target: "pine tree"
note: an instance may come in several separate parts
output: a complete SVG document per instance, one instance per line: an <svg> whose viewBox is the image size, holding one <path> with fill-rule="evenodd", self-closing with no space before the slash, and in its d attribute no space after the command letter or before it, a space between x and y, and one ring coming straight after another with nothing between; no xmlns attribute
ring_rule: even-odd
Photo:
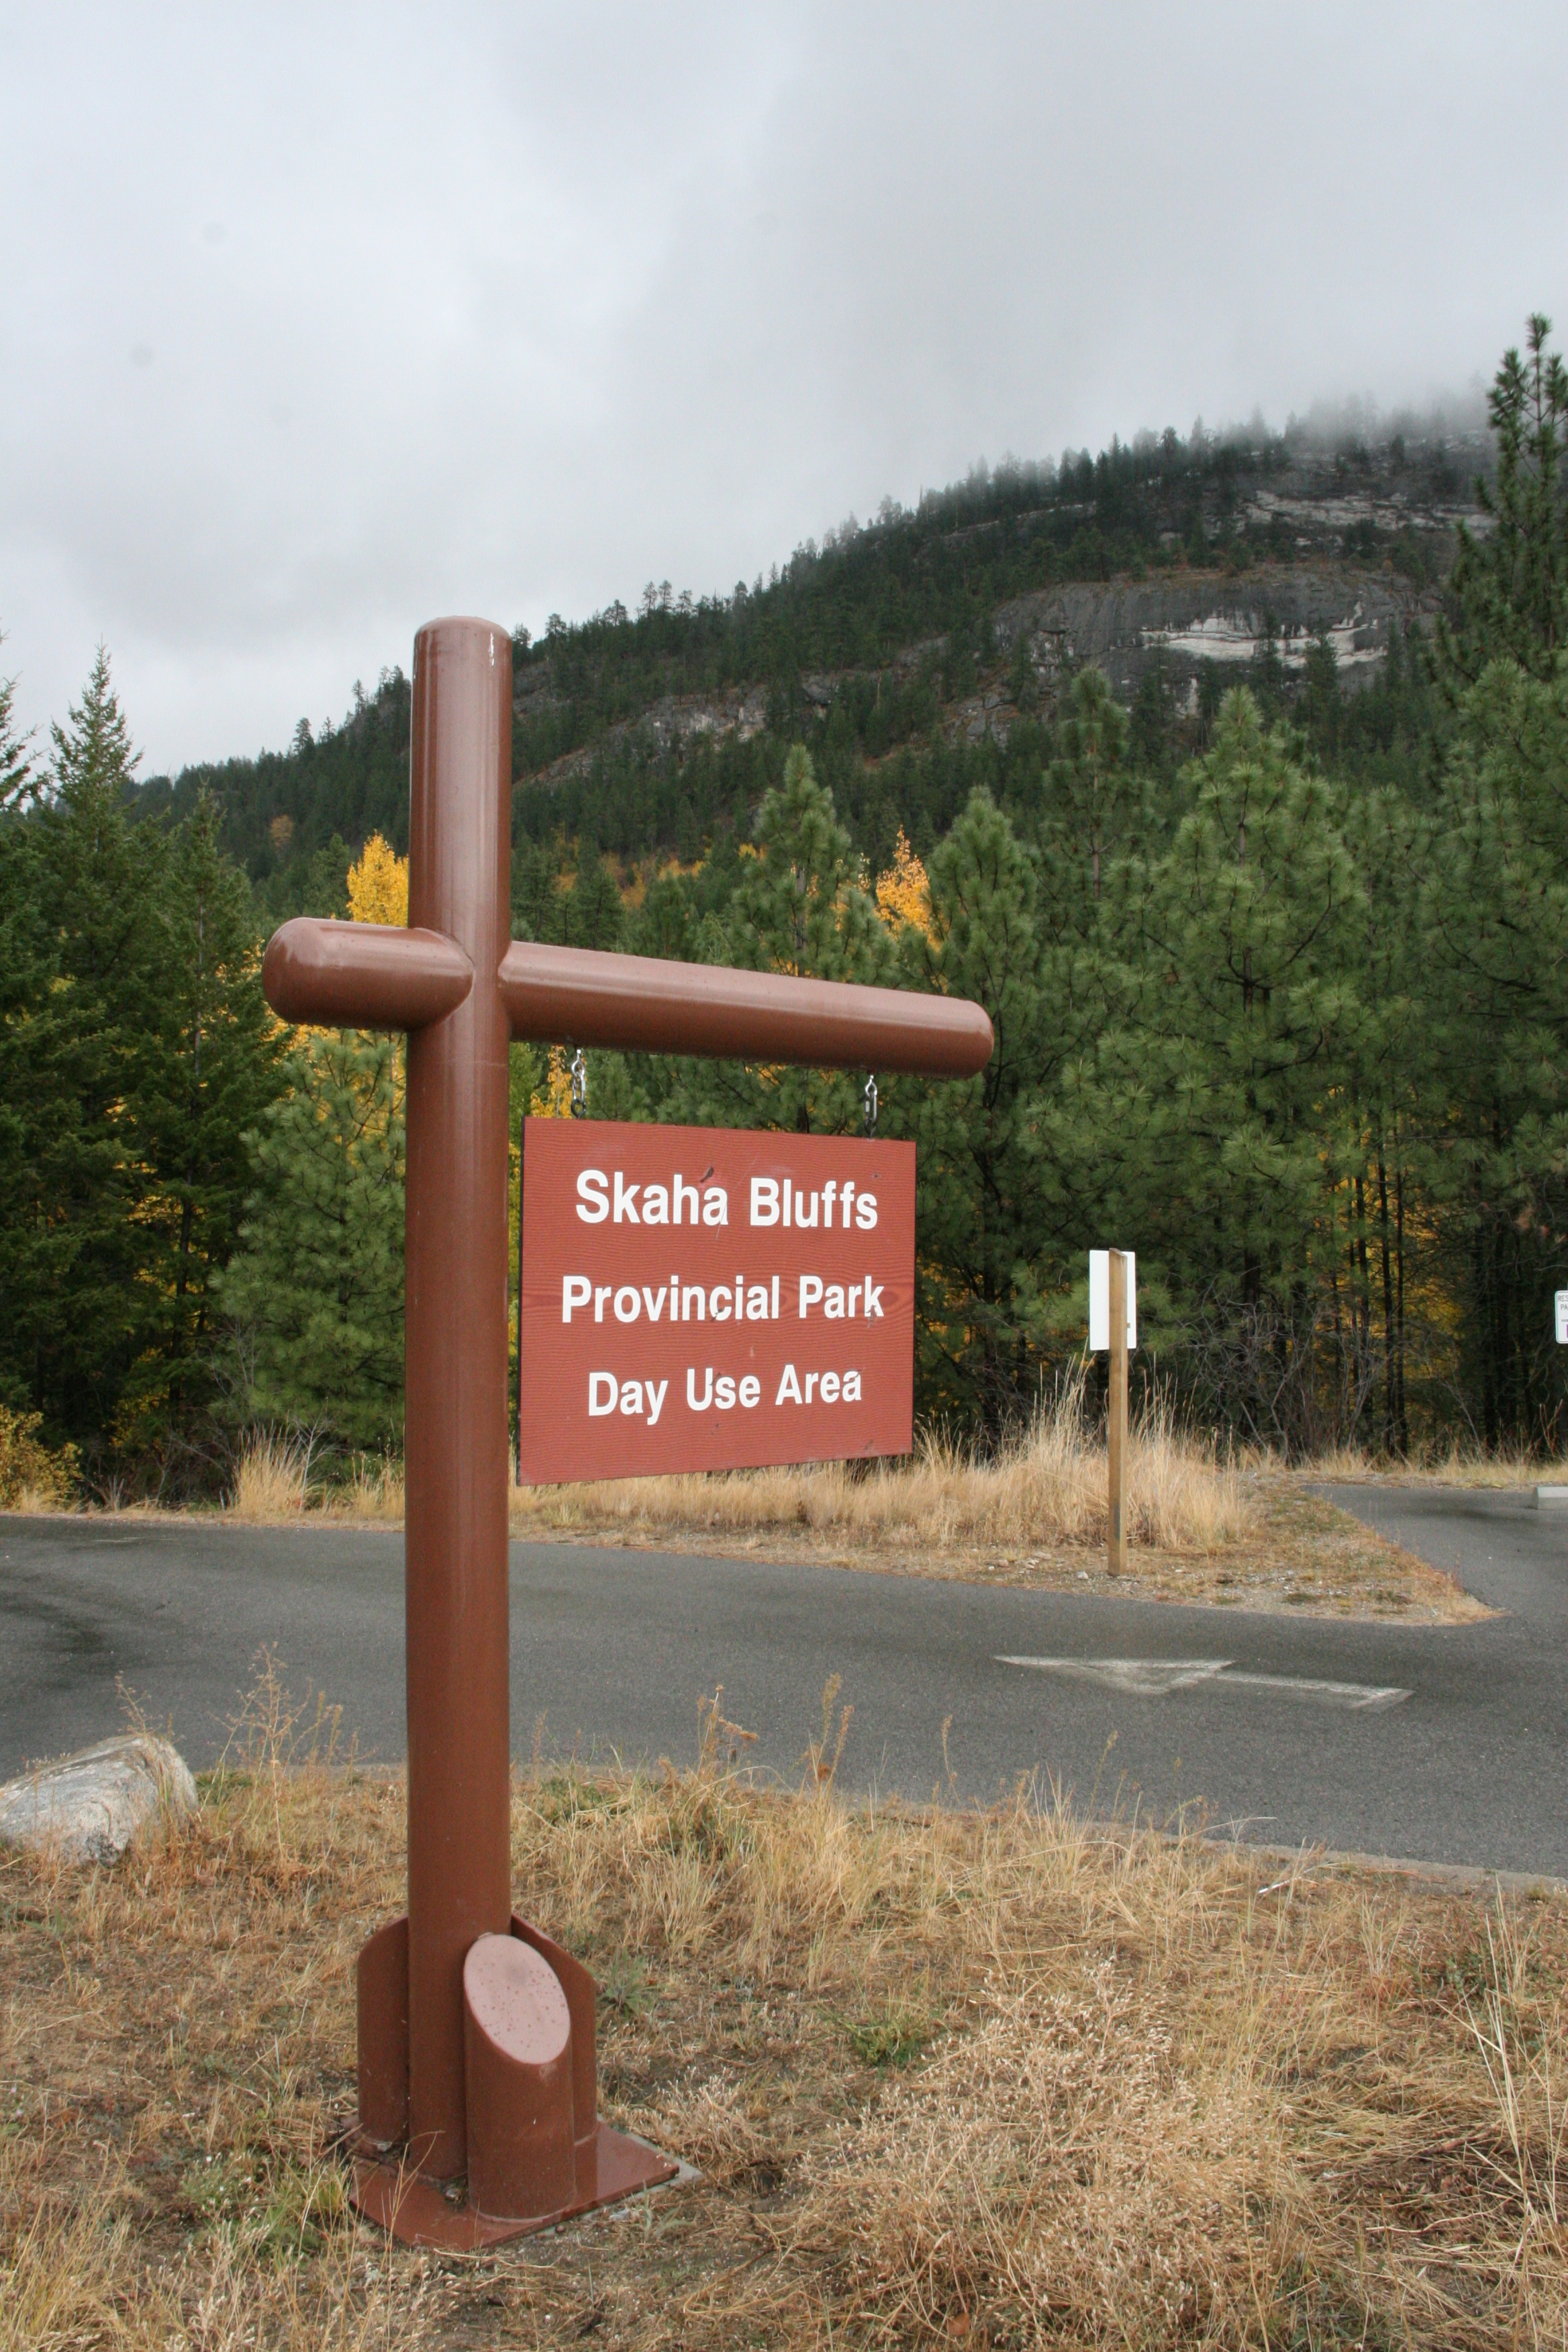
<svg viewBox="0 0 1568 2352"><path fill-rule="evenodd" d="M1438 673L1451 698L1478 680L1488 661L1506 656L1537 677L1549 677L1558 654L1568 646L1568 375L1560 354L1547 350L1551 320L1536 313L1529 319L1526 360L1512 347L1506 352L1489 396L1489 416L1496 442L1496 488L1478 479L1477 495L1493 527L1481 541L1461 524L1457 555L1448 583L1452 614L1440 620L1437 640Z"/></svg>
<svg viewBox="0 0 1568 2352"><path fill-rule="evenodd" d="M403 1411L404 1112L390 1041L331 1031L311 1037L289 1060L290 1089L249 1139L258 1179L236 1257L212 1286L228 1324L231 1412L242 1422L310 1425L345 1444L367 1448L399 1441Z"/></svg>
<svg viewBox="0 0 1568 2352"><path fill-rule="evenodd" d="M1430 1139L1431 1197L1447 1291L1462 1307L1459 1380L1487 1442L1556 1443L1568 1396L1548 1319L1551 1291L1568 1278L1568 1104L1560 1078L1568 1030L1559 978L1568 830L1563 803L1565 659L1568 634L1568 370L1548 345L1550 320L1531 318L1526 358L1510 349L1494 381L1489 405L1497 450L1495 486L1477 485L1493 526L1485 540L1463 530L1434 652L1436 678L1453 714L1444 738L1430 869L1423 894L1421 947L1430 979L1435 1059L1446 1091L1446 1115Z"/></svg>
<svg viewBox="0 0 1568 2352"><path fill-rule="evenodd" d="M124 802L132 791L142 755L133 750L128 721L121 711L112 686L108 648L100 642L80 705L70 705L67 727L51 722L52 779L60 797L86 808L100 795Z"/></svg>
<svg viewBox="0 0 1568 2352"><path fill-rule="evenodd" d="M47 1435L102 1442L132 1366L158 1341L160 1294L147 1276L150 1242L142 1222L155 1180L144 1097L147 1027L157 1016L166 968L163 841L151 828L132 826L126 809L136 761L100 646L81 701L52 732L51 793L30 815L5 826L5 897L26 976L1 1044L0 1094L7 1103L6 1197L0 1221L0 1339L6 1385L44 1413Z"/></svg>
<svg viewBox="0 0 1568 2352"><path fill-rule="evenodd" d="M1168 658L1158 647L1149 656L1134 695L1130 714L1130 750L1131 760L1141 772L1163 784L1168 782L1174 764L1175 739L1175 701Z"/></svg>
<svg viewBox="0 0 1568 2352"><path fill-rule="evenodd" d="M616 878L596 848L590 843L581 845L576 875L563 904L566 941L572 946L611 952L620 948L625 924L625 912Z"/></svg>
<svg viewBox="0 0 1568 2352"><path fill-rule="evenodd" d="M1352 979L1366 909L1331 785L1296 764L1285 730L1268 730L1248 691L1226 695L1212 750L1187 776L1194 804L1142 887L1141 982L1126 1025L1105 1056L1121 1062L1124 1129L1137 1119L1135 1230L1176 1291L1184 1316L1208 1321L1211 1359L1225 1365L1220 1385L1256 1433L1300 1444L1314 1435L1313 1335L1335 1264L1332 1203L1348 1142L1337 1091L1360 1048L1362 1014Z"/></svg>
<svg viewBox="0 0 1568 2352"><path fill-rule="evenodd" d="M1507 658L1493 662L1458 698L1423 902L1423 942L1436 1014L1433 1044L1448 1110L1431 1172L1453 1287L1466 1301L1462 1368L1487 1443L1549 1441L1568 1400L1550 1319L1551 1292L1568 1282L1568 982L1561 952L1568 919L1568 668L1561 660L1548 679Z"/></svg>
<svg viewBox="0 0 1568 2352"><path fill-rule="evenodd" d="M1342 708L1337 654L1326 629L1318 632L1307 651L1300 701L1301 717L1312 746L1321 758L1331 762L1338 750Z"/></svg>
<svg viewBox="0 0 1568 2352"><path fill-rule="evenodd" d="M191 817L170 835L163 853L162 945L163 979L156 1005L148 1007L141 1059L140 1122L146 1144L151 1182L141 1222L150 1242L149 1271L162 1299L162 1345L144 1353L127 1382L115 1423L120 1450L133 1456L201 1446L201 1416L211 1399L212 1281L236 1247L240 1217L254 1179L244 1139L280 1090L280 1031L263 998L255 913L244 877L218 847L218 813L204 792Z"/></svg>
<svg viewBox="0 0 1568 2352"><path fill-rule="evenodd" d="M1047 769L1042 840L1049 857L1076 870L1081 881L1076 890L1069 882L1066 895L1084 907L1083 928L1092 927L1110 860L1121 847L1135 799L1125 763L1129 723L1102 671L1088 665L1074 676L1057 730L1054 756Z"/></svg>
<svg viewBox="0 0 1568 2352"><path fill-rule="evenodd" d="M983 1003L995 1028L995 1050L986 1067L973 1079L920 1087L895 1105L895 1119L916 1139L921 1390L924 1407L997 1427L1027 1402L1035 1349L1045 1334L1037 1291L1042 1261L1060 1234L1059 1189L1050 1160L1040 1149L1043 1087L1058 1034L1036 919L1037 890L1034 870L1005 816L984 793L976 793L931 860L931 936L909 934L908 951L921 984Z"/></svg>
<svg viewBox="0 0 1568 2352"><path fill-rule="evenodd" d="M511 929L513 938L555 945L568 944L565 894L557 887L557 860L540 845L524 841L514 853L511 869Z"/></svg>
<svg viewBox="0 0 1568 2352"><path fill-rule="evenodd" d="M14 717L16 677L0 678L0 814L18 810L36 795L37 781L27 746L31 737L17 735ZM4 644L4 633L0 633L0 644Z"/></svg>
<svg viewBox="0 0 1568 2352"><path fill-rule="evenodd" d="M189 820L167 835L129 814L136 759L101 648L81 702L52 733L51 790L26 814L0 821L0 1394L43 1412L49 1434L80 1440L94 1467L108 1454L161 1483L202 1454L210 1274L230 1250L250 1175L240 1139L276 1091L274 1024L261 997L254 915L246 881L217 846L217 815L204 796Z"/></svg>
<svg viewBox="0 0 1568 2352"><path fill-rule="evenodd" d="M744 961L755 967L842 980L869 980L887 970L887 943L848 833L837 817L831 792L817 781L810 752L797 744L786 758L781 786L765 795L756 824L757 856L745 862L731 904L730 930Z"/></svg>
<svg viewBox="0 0 1568 2352"><path fill-rule="evenodd" d="M1430 1360L1445 1344L1438 1319L1429 1313L1433 1140L1449 1112L1432 1028L1429 967L1421 949L1421 894L1431 855L1431 819L1396 788L1383 787L1347 794L1343 806L1344 840L1363 888L1364 916L1352 980L1361 1010L1358 1036L1334 1099L1345 1106L1347 1141L1338 1196L1346 1305L1334 1328L1340 1387L1335 1433L1378 1444L1390 1456L1403 1456L1410 1450L1410 1381L1421 1387Z"/></svg>
<svg viewBox="0 0 1568 2352"><path fill-rule="evenodd" d="M745 858L724 919L708 939L713 959L739 966L878 985L892 978L895 950L829 791L817 781L810 753L798 744L786 758L782 784L765 796L757 821L757 856ZM863 1079L849 1074L788 1067L762 1070L729 1064L678 1066L658 1116L830 1133L858 1132L863 1121Z"/></svg>

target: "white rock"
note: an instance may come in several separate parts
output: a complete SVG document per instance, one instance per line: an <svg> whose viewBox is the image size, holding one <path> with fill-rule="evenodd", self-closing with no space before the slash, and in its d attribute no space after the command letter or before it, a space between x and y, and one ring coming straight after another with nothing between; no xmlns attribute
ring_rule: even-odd
<svg viewBox="0 0 1568 2352"><path fill-rule="evenodd" d="M67 1862L114 1863L144 1823L164 1811L179 1819L197 1810L195 1782L183 1759L169 1742L147 1734L131 1733L100 1742L0 1786L0 1843L37 1849L55 1848Z"/></svg>

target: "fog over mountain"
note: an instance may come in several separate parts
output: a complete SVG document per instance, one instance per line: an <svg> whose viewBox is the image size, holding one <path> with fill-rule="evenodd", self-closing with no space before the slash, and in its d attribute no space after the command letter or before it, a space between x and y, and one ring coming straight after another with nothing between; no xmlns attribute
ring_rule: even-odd
<svg viewBox="0 0 1568 2352"><path fill-rule="evenodd" d="M0 8L7 269L0 321L0 620L24 724L62 715L102 636L150 771L288 740L300 716L342 715L354 679L406 658L415 626L437 611L475 608L531 629L637 597L649 577L710 593L765 572L809 535L963 475L980 456L1042 457L1194 420L1301 415L1326 436L1449 400L1474 422L1478 386L1535 307L1563 318L1568 193L1558 153L1568 22L1554 7L1168 11L999 5L962 20L931 7L687 9L276 8L258 15L81 5Z"/></svg>

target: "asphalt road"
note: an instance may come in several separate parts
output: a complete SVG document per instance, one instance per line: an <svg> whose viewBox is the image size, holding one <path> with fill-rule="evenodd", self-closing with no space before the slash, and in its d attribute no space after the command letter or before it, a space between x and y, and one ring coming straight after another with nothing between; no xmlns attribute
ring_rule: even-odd
<svg viewBox="0 0 1568 2352"><path fill-rule="evenodd" d="M1450 1629L1346 1622L566 1545L513 1544L511 1554L513 1746L526 1756L542 1715L548 1752L691 1759L697 1748L697 1696L723 1684L723 1713L758 1734L748 1760L793 1780L834 1672L855 1711L841 1774L850 1785L924 1799L939 1787L985 1799L1027 1775L1100 1813L1136 1806L1163 1821L1188 1803L1240 1836L1568 1876L1563 1651L1568 1627L1568 1511L1537 1511L1522 1496L1371 1487L1336 1490L1335 1499L1461 1578L1504 1616ZM291 1691L324 1691L365 1758L394 1760L403 1749L402 1541L399 1535L0 1517L0 1777L119 1727L121 1682L198 1769L216 1759L265 1646L273 1646Z"/></svg>

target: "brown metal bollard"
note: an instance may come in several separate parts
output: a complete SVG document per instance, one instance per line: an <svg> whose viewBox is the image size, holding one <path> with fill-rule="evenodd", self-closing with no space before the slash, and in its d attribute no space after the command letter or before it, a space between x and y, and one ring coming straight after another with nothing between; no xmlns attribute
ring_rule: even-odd
<svg viewBox="0 0 1568 2352"><path fill-rule="evenodd" d="M511 1036L834 1066L971 1076L990 1057L992 1027L981 1008L950 999L512 943L509 940L511 660L508 633L481 620L452 618L420 630L414 656L409 929L296 919L273 935L262 966L268 1001L287 1020L407 1030L405 1568L408 1785L408 1909L363 1947L358 1970L360 2137L354 2201L402 2238L449 2248L478 2248L674 2177L675 2161L597 2119L592 1977L510 1909L507 1452L508 1045ZM466 2203L444 2191L468 2172Z"/></svg>

